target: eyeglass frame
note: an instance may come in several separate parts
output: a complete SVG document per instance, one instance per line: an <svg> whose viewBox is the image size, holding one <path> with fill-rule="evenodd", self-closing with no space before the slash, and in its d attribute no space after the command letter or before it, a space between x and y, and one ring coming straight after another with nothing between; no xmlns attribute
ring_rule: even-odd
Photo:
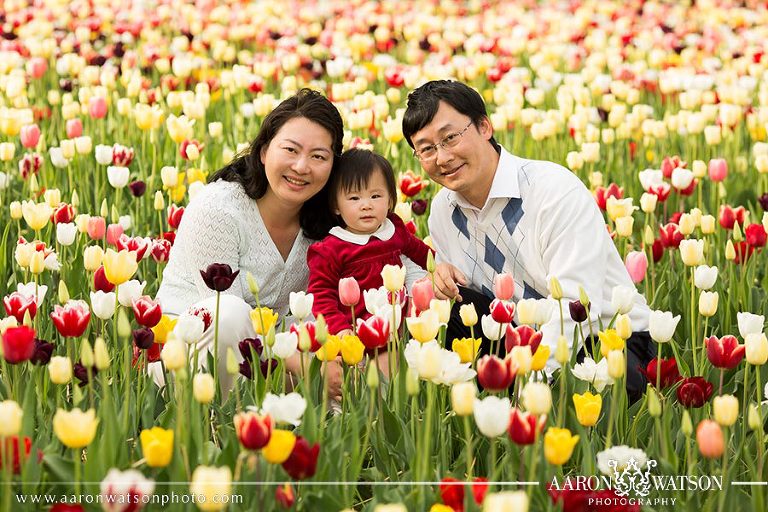
<svg viewBox="0 0 768 512"><path fill-rule="evenodd" d="M437 144L433 144L413 151L413 156L421 162L426 162L434 160L437 156L438 150L438 146L447 149L455 146L446 145L448 140L454 140L453 137L456 137L456 145L460 142L462 136L469 128L473 124L473 120L470 120L466 127L460 131L448 134L440 140ZM435 152L434 156L425 159L420 156L423 152L434 148Z"/></svg>

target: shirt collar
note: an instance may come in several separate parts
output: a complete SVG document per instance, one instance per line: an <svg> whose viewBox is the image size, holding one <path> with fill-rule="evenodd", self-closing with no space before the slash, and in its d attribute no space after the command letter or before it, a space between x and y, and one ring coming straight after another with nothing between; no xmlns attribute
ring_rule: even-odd
<svg viewBox="0 0 768 512"><path fill-rule="evenodd" d="M379 228L374 232L370 234L359 234L353 233L339 226L336 226L330 229L329 234L347 242L359 245L364 245L368 243L371 237L375 237L383 241L389 240L395 234L395 226L389 218L385 218Z"/></svg>
<svg viewBox="0 0 768 512"><path fill-rule="evenodd" d="M468 202L458 193L453 191L449 191L448 199L451 204L460 206L462 208L472 209L477 211L484 209L490 199L499 198L520 198L518 178L519 165L518 158L513 155L503 148L501 148L499 160L486 203L482 209L479 209Z"/></svg>

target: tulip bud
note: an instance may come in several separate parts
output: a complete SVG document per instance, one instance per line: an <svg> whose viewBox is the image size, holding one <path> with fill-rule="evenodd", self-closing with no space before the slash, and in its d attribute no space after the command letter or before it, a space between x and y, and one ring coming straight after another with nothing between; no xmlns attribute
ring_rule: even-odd
<svg viewBox="0 0 768 512"><path fill-rule="evenodd" d="M62 280L60 280L58 290L58 299L60 304L64 304L69 301L70 297L66 283Z"/></svg>
<svg viewBox="0 0 768 512"><path fill-rule="evenodd" d="M750 404L748 411L748 425L750 429L755 431L762 429L762 419L757 405L753 403L754 404Z"/></svg>
<svg viewBox="0 0 768 512"><path fill-rule="evenodd" d="M464 326L470 327L476 325L478 321L478 316L475 308L473 304L465 304L459 307L459 314L461 319Z"/></svg>
<svg viewBox="0 0 768 512"><path fill-rule="evenodd" d="M739 403L737 398L732 395L722 395L714 398L713 401L713 415L716 422L722 426L732 426L738 418L739 408Z"/></svg>
<svg viewBox="0 0 768 512"><path fill-rule="evenodd" d="M569 361L570 357L570 351L568 345L567 339L563 334L558 337L555 353L555 359L559 364L564 365Z"/></svg>
<svg viewBox="0 0 768 512"><path fill-rule="evenodd" d="M743 234L739 224L737 220L734 224L732 232L732 238L734 242L739 242L743 240Z"/></svg>
<svg viewBox="0 0 768 512"><path fill-rule="evenodd" d="M10 215L13 220L20 220L23 216L21 204L19 201L13 201L10 205Z"/></svg>
<svg viewBox="0 0 768 512"><path fill-rule="evenodd" d="M73 190L71 196L71 200L70 202L75 209L79 206L79 195L78 195L76 190Z"/></svg>
<svg viewBox="0 0 768 512"><path fill-rule="evenodd" d="M165 209L165 203L164 198L162 192L158 190L155 194L154 201L154 209L157 211L161 211Z"/></svg>
<svg viewBox="0 0 768 512"><path fill-rule="evenodd" d="M433 251L428 251L427 260L427 264L426 269L428 273L432 274L435 272L436 268L436 264Z"/></svg>
<svg viewBox="0 0 768 512"><path fill-rule="evenodd" d="M256 281L253 275L247 270L246 277L247 283L250 291L254 297L258 297L259 291L258 283Z"/></svg>
<svg viewBox="0 0 768 512"><path fill-rule="evenodd" d="M579 285L579 300L581 304L585 307L589 307L589 300L588 296L585 291L581 285Z"/></svg>
<svg viewBox="0 0 768 512"><path fill-rule="evenodd" d="M109 213L109 209L108 204L106 199L103 199L101 204L100 211L100 216L106 219Z"/></svg>
<svg viewBox="0 0 768 512"><path fill-rule="evenodd" d="M311 342L311 338L307 329L305 325L302 324L299 330L299 338L298 345L299 349L303 352L308 352L311 348L312 344Z"/></svg>
<svg viewBox="0 0 768 512"><path fill-rule="evenodd" d="M715 227L715 220L714 216L710 215L702 215L700 223L701 230L703 234L710 234L714 233Z"/></svg>
<svg viewBox="0 0 768 512"><path fill-rule="evenodd" d="M653 229L648 225L646 225L644 230L643 239L643 240L646 245L650 246L654 243L655 239L655 235Z"/></svg>
<svg viewBox="0 0 768 512"><path fill-rule="evenodd" d="M80 356L80 360L83 366L88 367L94 367L94 353L91 345L88 339L83 339L81 343Z"/></svg>
<svg viewBox="0 0 768 512"><path fill-rule="evenodd" d="M406 374L406 393L410 396L416 396L419 392L419 376L417 371L413 368L409 367Z"/></svg>
<svg viewBox="0 0 768 512"><path fill-rule="evenodd" d="M563 293L561 285L559 281L556 276L552 276L549 280L549 290L551 295L553 299L557 300L561 300L563 297Z"/></svg>
<svg viewBox="0 0 768 512"><path fill-rule="evenodd" d="M168 370L176 371L186 367L187 357L186 345L181 339L173 338L164 343L161 353L161 358Z"/></svg>
<svg viewBox="0 0 768 512"><path fill-rule="evenodd" d="M661 416L662 411L662 407L657 393L654 387L649 383L647 386L647 405L650 416L655 418Z"/></svg>
<svg viewBox="0 0 768 512"><path fill-rule="evenodd" d="M726 244L725 252L725 256L726 260L731 261L735 260L736 257L735 248L732 241L729 239Z"/></svg>
<svg viewBox="0 0 768 512"><path fill-rule="evenodd" d="M110 364L110 359L107 347L105 341L102 337L97 337L94 344L94 362L97 370L101 371L109 368Z"/></svg>
<svg viewBox="0 0 768 512"><path fill-rule="evenodd" d="M117 209L116 205L113 204L111 210L111 220L113 224L115 224L119 223L120 217L119 213Z"/></svg>
<svg viewBox="0 0 768 512"><path fill-rule="evenodd" d="M619 350L610 350L607 355L608 367L608 373L611 378L615 380L622 378L625 374L625 370L626 366L623 351Z"/></svg>
<svg viewBox="0 0 768 512"><path fill-rule="evenodd" d="M72 378L72 368L71 361L68 357L58 356L54 356L49 360L48 369L50 379L53 384L62 385L69 383Z"/></svg>
<svg viewBox="0 0 768 512"><path fill-rule="evenodd" d="M193 397L198 403L207 404L213 400L216 388L213 376L207 373L196 373L193 379Z"/></svg>
<svg viewBox="0 0 768 512"><path fill-rule="evenodd" d="M265 342L266 346L271 348L274 346L276 337L275 329L275 325L272 325L268 331L266 336L265 338Z"/></svg>
<svg viewBox="0 0 768 512"><path fill-rule="evenodd" d="M323 315L319 314L316 320L315 325L315 338L321 345L325 344L328 338L328 330L326 322Z"/></svg>
<svg viewBox="0 0 768 512"><path fill-rule="evenodd" d="M373 390L378 388L379 384L379 380L378 369L373 361L369 361L367 373L366 378L366 382L368 387Z"/></svg>
<svg viewBox="0 0 768 512"><path fill-rule="evenodd" d="M35 193L39 191L39 184L37 178L35 174L32 174L30 178L29 179L29 190L31 193Z"/></svg>
<svg viewBox="0 0 768 512"><path fill-rule="evenodd" d="M745 336L745 357L748 363L754 365L759 366L765 364L768 359L768 339L762 331L758 333L750 333Z"/></svg>
<svg viewBox="0 0 768 512"><path fill-rule="evenodd" d="M477 393L477 388L474 382L461 382L453 385L451 389L451 402L454 412L459 416L468 416L473 414L475 397Z"/></svg>
<svg viewBox="0 0 768 512"><path fill-rule="evenodd" d="M32 256L29 263L29 269L32 274L40 274L45 270L44 261L44 256L43 252L35 251Z"/></svg>
<svg viewBox="0 0 768 512"><path fill-rule="evenodd" d="M232 347L228 347L226 354L226 370L229 375L237 375L239 372L239 365L236 356Z"/></svg>
<svg viewBox="0 0 768 512"><path fill-rule="evenodd" d="M628 314L622 314L617 316L616 323L616 329L617 333L622 339L627 340L632 334L631 319Z"/></svg>
<svg viewBox="0 0 768 512"><path fill-rule="evenodd" d="M689 413L687 409L684 409L683 411L681 423L681 431L686 437L690 437L693 432L693 427L691 418Z"/></svg>
<svg viewBox="0 0 768 512"><path fill-rule="evenodd" d="M124 308L118 308L117 327L117 333L120 338L128 338L132 336L132 331L131 326Z"/></svg>

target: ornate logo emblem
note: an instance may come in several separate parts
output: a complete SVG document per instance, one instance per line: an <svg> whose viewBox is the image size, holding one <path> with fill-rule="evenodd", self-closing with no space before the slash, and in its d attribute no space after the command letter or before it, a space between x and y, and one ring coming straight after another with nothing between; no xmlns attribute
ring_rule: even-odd
<svg viewBox="0 0 768 512"><path fill-rule="evenodd" d="M651 488L651 469L658 464L655 460L648 460L646 464L646 471L643 473L634 458L630 458L626 466L620 472L617 460L612 460L608 461L609 467L613 470L614 488L615 493L621 497L626 496L631 492L640 497L647 497Z"/></svg>

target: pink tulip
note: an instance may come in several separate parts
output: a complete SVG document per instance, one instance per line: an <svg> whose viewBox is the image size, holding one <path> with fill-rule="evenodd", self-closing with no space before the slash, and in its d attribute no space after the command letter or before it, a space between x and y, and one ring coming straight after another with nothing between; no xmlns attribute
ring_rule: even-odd
<svg viewBox="0 0 768 512"><path fill-rule="evenodd" d="M22 145L26 148L32 148L36 147L39 141L41 133L40 128L36 124L32 124L23 126L20 131L20 137Z"/></svg>
<svg viewBox="0 0 768 512"><path fill-rule="evenodd" d="M90 238L94 240L99 240L104 238L106 230L106 220L102 217L89 217L87 225L87 232Z"/></svg>
<svg viewBox="0 0 768 512"><path fill-rule="evenodd" d="M723 453L725 444L722 430L719 424L709 419L705 419L700 422L696 431L696 437L699 449L703 457L713 459L721 457Z"/></svg>
<svg viewBox="0 0 768 512"><path fill-rule="evenodd" d="M648 265L647 255L641 251L632 251L627 254L625 260L625 266L634 284L642 281L645 277Z"/></svg>
<svg viewBox="0 0 768 512"><path fill-rule="evenodd" d="M349 307L357 305L360 299L360 289L358 283L354 277L347 277L340 280L338 285L340 301L343 305Z"/></svg>
<svg viewBox="0 0 768 512"><path fill-rule="evenodd" d="M413 301L416 307L420 311L425 311L429 309L431 300L436 297L435 296L432 282L427 279L416 282L413 286L412 291Z"/></svg>
<svg viewBox="0 0 768 512"><path fill-rule="evenodd" d="M107 112L107 106L106 101L103 97L95 96L90 99L89 104L89 113L91 117L95 119L99 119L105 117Z"/></svg>
<svg viewBox="0 0 768 512"><path fill-rule="evenodd" d="M67 120L66 125L66 131L67 137L71 139L82 136L83 128L82 121L78 118L75 118Z"/></svg>
<svg viewBox="0 0 768 512"><path fill-rule="evenodd" d="M500 300L511 300L514 294L514 282L512 274L508 273L504 273L495 275L493 285L495 297Z"/></svg>
<svg viewBox="0 0 768 512"><path fill-rule="evenodd" d="M116 246L120 238L124 231L122 226L119 224L110 224L106 230L107 243L110 245Z"/></svg>
<svg viewBox="0 0 768 512"><path fill-rule="evenodd" d="M710 159L708 169L710 179L715 182L721 182L727 177L728 173L728 169L727 160L720 158L715 159Z"/></svg>
<svg viewBox="0 0 768 512"><path fill-rule="evenodd" d="M29 60L27 64L27 71L33 79L37 79L41 78L47 70L47 62L44 58L40 57L34 57Z"/></svg>

